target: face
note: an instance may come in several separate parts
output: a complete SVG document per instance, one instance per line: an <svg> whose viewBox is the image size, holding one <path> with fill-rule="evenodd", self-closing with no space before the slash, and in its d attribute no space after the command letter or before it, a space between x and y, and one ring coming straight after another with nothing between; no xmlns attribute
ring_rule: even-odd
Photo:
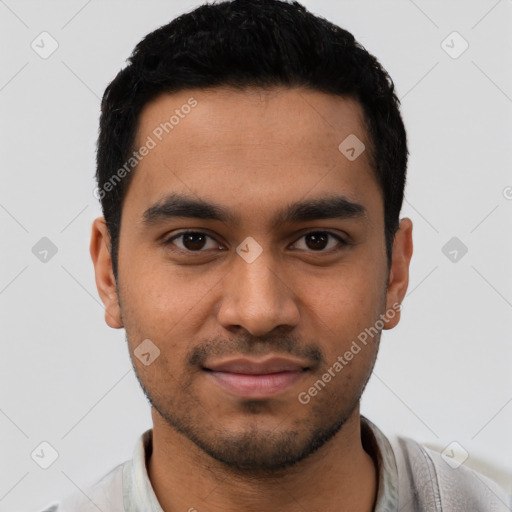
<svg viewBox="0 0 512 512"><path fill-rule="evenodd" d="M122 205L117 289L108 252L108 233L102 218L95 221L91 246L98 287L106 308L106 321L112 327L124 327L137 376L158 417L167 426L179 432L207 454L234 467L268 470L285 467L305 458L331 439L358 409L359 400L374 365L382 328L392 328L399 320L398 306L407 288L407 269L411 254L410 221L402 221L389 269L385 251L383 198L371 168L368 142L360 105L354 100L302 89L277 88L273 90L195 90L163 95L146 105L140 117L135 148L150 147L137 166ZM360 142L367 148L356 158ZM339 145L350 135L348 148Z"/></svg>

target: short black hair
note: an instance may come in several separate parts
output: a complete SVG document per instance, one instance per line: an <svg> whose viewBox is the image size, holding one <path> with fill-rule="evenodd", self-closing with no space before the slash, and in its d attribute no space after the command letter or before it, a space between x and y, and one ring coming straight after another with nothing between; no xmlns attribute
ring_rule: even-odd
<svg viewBox="0 0 512 512"><path fill-rule="evenodd" d="M113 272L117 280L118 245L123 201L133 173L119 172L133 154L140 113L146 104L160 94L177 92L193 88L232 87L239 89L250 87L302 87L322 92L356 99L362 107L370 146L369 153L374 173L383 195L386 251L389 266L404 193L408 153L405 128L399 110L400 103L395 93L393 81L378 61L349 32L310 12L296 1L274 0L234 0L217 3L206 3L148 34L137 44L127 64L107 87L102 99L98 142L96 179L103 212L110 235Z"/></svg>

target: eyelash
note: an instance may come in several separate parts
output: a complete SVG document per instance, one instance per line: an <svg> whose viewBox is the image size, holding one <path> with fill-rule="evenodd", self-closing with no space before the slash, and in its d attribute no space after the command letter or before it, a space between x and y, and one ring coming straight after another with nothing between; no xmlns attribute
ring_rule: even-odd
<svg viewBox="0 0 512 512"><path fill-rule="evenodd" d="M182 231L163 241L163 245L167 247L173 245L173 241L188 234L195 234L204 235L210 239L215 240L212 236L204 232L191 230L185 230L187 231ZM337 234L326 230L312 230L300 236L294 244L299 240L311 234L326 234L335 239L339 242L341 246L346 246L350 244ZM176 249L171 249L180 252L185 252L189 254L197 253L199 254L209 251L202 249L194 251L177 247ZM339 248L323 249L316 251L312 250L308 250L305 252L316 253L329 253L340 249L342 247L337 247Z"/></svg>

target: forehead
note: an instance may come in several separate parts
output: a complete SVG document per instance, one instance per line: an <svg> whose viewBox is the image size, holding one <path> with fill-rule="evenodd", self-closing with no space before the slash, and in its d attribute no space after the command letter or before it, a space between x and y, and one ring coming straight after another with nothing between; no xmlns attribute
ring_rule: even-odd
<svg viewBox="0 0 512 512"><path fill-rule="evenodd" d="M139 118L135 149L151 147L139 161L125 198L126 207L141 212L171 192L185 193L231 205L235 208L249 208L253 216L263 217L265 212L286 201L307 197L320 197L328 193L338 192L353 200L379 203L381 198L370 163L370 144L365 127L362 108L356 100L304 89L288 89L284 88L235 90L226 88L184 90L178 93L160 95L145 106ZM351 158L362 151L356 159Z"/></svg>

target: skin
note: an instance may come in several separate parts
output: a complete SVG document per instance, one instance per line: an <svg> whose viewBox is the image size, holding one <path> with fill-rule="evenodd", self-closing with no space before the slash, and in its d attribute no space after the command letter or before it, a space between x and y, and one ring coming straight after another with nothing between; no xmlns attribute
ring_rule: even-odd
<svg viewBox="0 0 512 512"><path fill-rule="evenodd" d="M151 482L163 510L252 511L341 510L372 511L377 494L377 470L361 441L359 401L377 356L380 332L307 404L299 403L298 394L309 389L351 345L358 335L405 298L412 252L412 221L404 217L395 238L390 268L385 253L383 198L370 164L368 140L359 103L354 100L304 89L236 90L216 88L161 95L146 105L140 117L136 147L141 146L154 129L192 96L199 104L138 164L123 203L120 237L118 283L112 272L109 233L101 216L92 225L91 251L98 290L105 307L105 319L110 328L125 328L134 369L152 405L153 453L147 466ZM199 364L189 364L192 353L200 363L229 355L292 355L311 365L289 389L269 398L254 400L234 396L212 381ZM234 214L236 222L181 217L163 219L148 226L142 214L169 193L178 193L220 204ZM329 197L335 193L363 206L366 212L359 217L319 219L271 225L275 213L291 202ZM368 148L355 161L349 161L337 148L349 134L355 134ZM133 353L144 339L151 339L161 354L147 367ZM262 254L249 264L235 250L250 235L262 247ZM209 235L202 242L186 243L184 237L168 240L186 228ZM323 246L305 235L317 231L334 233L350 243L342 244L335 238L324 238ZM384 329L392 329L400 319L399 311L385 322Z"/></svg>

